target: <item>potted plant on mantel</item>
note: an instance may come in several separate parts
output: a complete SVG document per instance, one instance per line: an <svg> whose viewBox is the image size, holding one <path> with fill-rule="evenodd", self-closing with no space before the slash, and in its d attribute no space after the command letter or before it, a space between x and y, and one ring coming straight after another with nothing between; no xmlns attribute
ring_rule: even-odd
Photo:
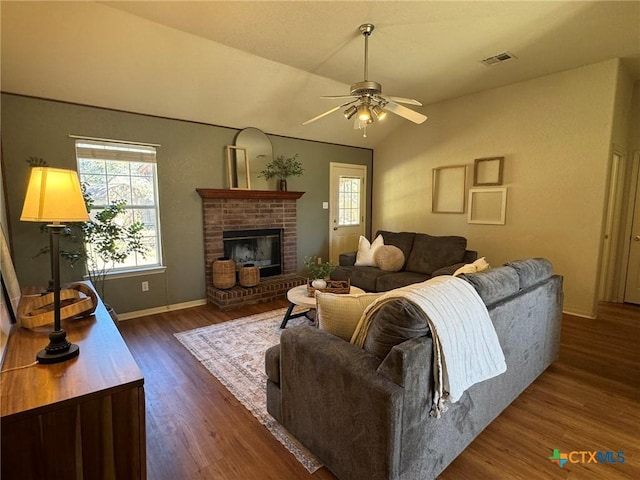
<svg viewBox="0 0 640 480"><path fill-rule="evenodd" d="M298 155L297 153L292 157L286 157L283 155L278 156L275 160L269 162L261 172L259 177L263 177L268 180L275 177L279 178L279 191L287 191L287 178L291 176L301 176L304 171L302 164L298 159Z"/></svg>

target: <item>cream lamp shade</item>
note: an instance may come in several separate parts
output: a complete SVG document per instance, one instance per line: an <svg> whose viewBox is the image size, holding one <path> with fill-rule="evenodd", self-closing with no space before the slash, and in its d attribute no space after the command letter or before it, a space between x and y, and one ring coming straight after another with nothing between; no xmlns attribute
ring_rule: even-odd
<svg viewBox="0 0 640 480"><path fill-rule="evenodd" d="M32 167L22 212L20 220L36 222L75 222L88 221L89 219L77 173L72 170L44 167Z"/></svg>

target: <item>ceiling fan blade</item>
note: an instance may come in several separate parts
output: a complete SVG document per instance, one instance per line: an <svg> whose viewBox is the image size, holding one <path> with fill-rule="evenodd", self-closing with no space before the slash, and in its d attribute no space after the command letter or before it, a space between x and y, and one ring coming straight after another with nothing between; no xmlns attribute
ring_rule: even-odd
<svg viewBox="0 0 640 480"><path fill-rule="evenodd" d="M394 101L389 101L383 108L393 113L413 122L417 124L422 124L428 118L424 115L408 108L393 102Z"/></svg>
<svg viewBox="0 0 640 480"><path fill-rule="evenodd" d="M409 104L411 105L422 106L422 103L417 100L403 97L391 96L381 95L383 98L389 101L400 103Z"/></svg>
<svg viewBox="0 0 640 480"><path fill-rule="evenodd" d="M328 115L340 109L341 107L342 106L337 106L333 108L310 119L302 123L304 124L301 125L307 125Z"/></svg>
<svg viewBox="0 0 640 480"><path fill-rule="evenodd" d="M322 96L319 98L326 99L340 99L357 98L356 96L352 95L337 95L333 96Z"/></svg>
<svg viewBox="0 0 640 480"><path fill-rule="evenodd" d="M348 102L344 103L333 108L316 116L302 123L304 124L301 125L307 125L328 115L344 107L356 102L357 100L358 99Z"/></svg>

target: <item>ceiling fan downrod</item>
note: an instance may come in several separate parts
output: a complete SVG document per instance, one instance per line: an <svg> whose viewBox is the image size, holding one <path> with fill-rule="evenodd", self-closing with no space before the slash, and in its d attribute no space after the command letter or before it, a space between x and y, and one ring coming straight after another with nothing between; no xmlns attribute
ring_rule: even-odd
<svg viewBox="0 0 640 480"><path fill-rule="evenodd" d="M364 55L364 82L368 81L368 39L374 29L374 25L369 23L363 24L359 27L360 32L363 34L365 42Z"/></svg>

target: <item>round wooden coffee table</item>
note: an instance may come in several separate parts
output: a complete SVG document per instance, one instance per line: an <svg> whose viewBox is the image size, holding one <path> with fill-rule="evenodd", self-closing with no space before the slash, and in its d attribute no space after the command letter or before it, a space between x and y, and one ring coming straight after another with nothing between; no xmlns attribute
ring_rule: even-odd
<svg viewBox="0 0 640 480"><path fill-rule="evenodd" d="M285 328L289 319L304 316L313 321L308 315L311 311L316 309L316 298L307 295L307 285L302 285L290 289L287 293L287 299L290 304L285 314L280 327L281 329ZM349 294L356 294L365 293L365 291L357 287L351 286ZM296 305L307 308L307 310L302 312L292 313L293 309Z"/></svg>

